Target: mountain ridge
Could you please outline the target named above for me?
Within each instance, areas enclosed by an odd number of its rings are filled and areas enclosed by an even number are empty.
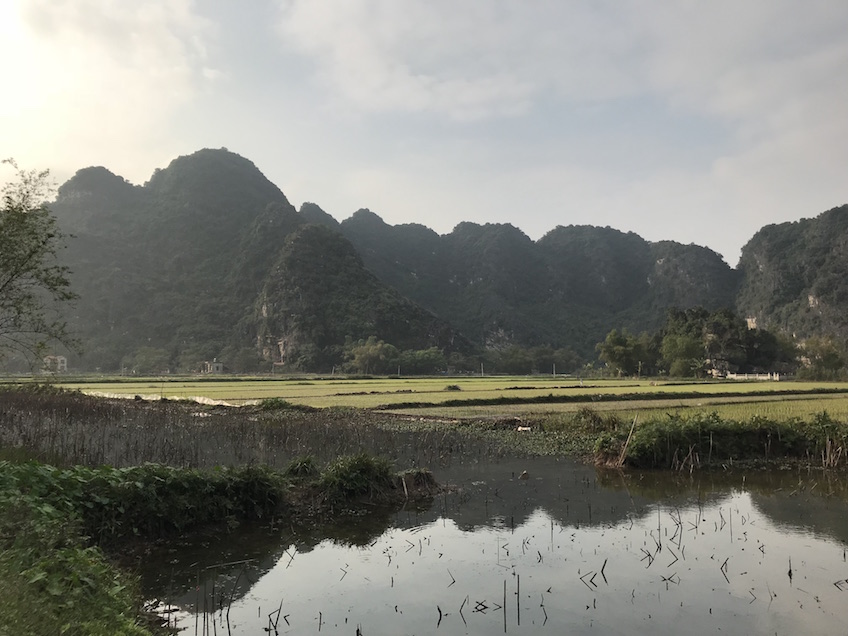
[[[634,332],[659,329],[669,308],[729,308],[760,323],[803,337],[822,334],[848,338],[848,321],[841,318],[848,305],[848,289],[842,289],[848,253],[848,205],[830,210],[811,220],[765,226],[746,244],[737,269],[708,247],[667,240],[650,242],[633,232],[589,225],[557,226],[535,241],[512,224],[460,222],[446,235],[418,223],[391,225],[366,207],[340,222],[310,201],[296,211],[280,188],[267,179],[251,161],[226,150],[205,149],[176,159],[138,187],[102,167],[83,168],[60,187],[53,209],[61,228],[73,237],[66,252],[81,296],[74,320],[89,342],[86,366],[114,369],[135,364],[140,350],[154,349],[174,368],[191,369],[198,361],[218,357],[254,361],[254,369],[271,362],[326,369],[343,361],[349,342],[374,336],[401,347],[470,351],[470,347],[502,349],[514,345],[568,349],[589,360],[608,330],[626,328]],[[313,289],[300,288],[310,303],[293,302],[298,282],[323,266],[332,263],[338,276],[314,276]],[[297,320],[281,317],[277,308],[297,306]],[[278,350],[282,341],[297,344],[301,352],[284,354]],[[314,326],[331,338],[308,335]]]

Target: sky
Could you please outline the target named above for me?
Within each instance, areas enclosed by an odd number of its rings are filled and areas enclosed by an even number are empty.
[[[813,217],[848,201],[848,3],[837,0],[675,0],[250,0],[4,0],[0,5],[0,158],[13,157],[22,168],[48,169],[59,184],[83,167],[101,165],[138,185],[178,156],[204,148],[226,148],[251,160],[296,206],[311,201],[341,221],[366,206],[391,224],[421,223],[444,235],[461,221],[511,223],[535,240],[558,225],[599,225],[634,232],[651,241],[666,240],[709,246],[735,267],[743,246],[762,225]],[[12,177],[6,165],[0,180]]]

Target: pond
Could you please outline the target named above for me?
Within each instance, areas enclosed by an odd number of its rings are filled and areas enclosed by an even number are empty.
[[[141,573],[147,594],[171,607],[170,620],[191,634],[562,634],[716,634],[844,633],[848,612],[848,490],[842,478],[817,471],[686,473],[605,472],[573,462],[546,458],[454,465],[436,471],[437,480],[457,487],[425,507],[394,512],[376,509],[321,529],[243,526],[226,533],[199,535],[154,552],[145,558]]]

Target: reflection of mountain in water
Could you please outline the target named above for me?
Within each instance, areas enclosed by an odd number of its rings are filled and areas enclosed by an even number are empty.
[[[148,596],[162,599],[182,607],[194,607],[196,603],[204,603],[197,587],[208,592],[207,607],[211,607],[214,586],[229,600],[237,600],[248,592],[253,583],[283,559],[292,558],[299,553],[308,553],[324,541],[355,547],[367,546],[392,526],[396,518],[396,511],[383,507],[374,507],[361,514],[331,519],[319,524],[262,525],[257,523],[245,523],[230,531],[218,528],[188,535],[151,551],[134,565],[141,577],[142,586]]]
[[[848,484],[843,475],[816,470],[727,471],[679,474],[661,471],[643,473],[629,472],[626,477],[627,488],[631,494],[670,505],[676,500],[707,502],[729,492],[743,490],[750,493],[753,504],[776,525],[799,531],[826,535],[844,543],[848,542]],[[607,488],[621,487],[621,476],[612,471],[609,475],[599,474],[599,480]]]
[[[447,466],[437,471],[437,480],[452,487],[450,492],[438,497],[426,510],[410,508],[395,512],[381,508],[369,509],[357,516],[338,518],[320,526],[261,527],[244,525],[230,534],[203,534],[187,538],[145,558],[141,574],[144,586],[150,596],[163,597],[168,589],[167,600],[182,607],[194,607],[197,602],[211,609],[213,589],[227,600],[241,598],[257,580],[282,560],[310,551],[325,540],[349,546],[369,546],[390,527],[415,528],[444,517],[453,520],[463,531],[483,527],[520,527],[540,508],[562,527],[612,526],[656,513],[659,503],[663,508],[716,503],[733,491],[746,490],[761,511],[776,523],[827,534],[848,543],[848,520],[843,518],[847,487],[836,478],[785,472],[675,474],[668,472],[636,472],[602,471],[567,460],[510,458],[499,461]]]

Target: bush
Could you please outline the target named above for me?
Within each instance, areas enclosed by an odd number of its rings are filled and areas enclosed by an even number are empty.
[[[314,456],[306,456],[292,460],[288,465],[284,471],[284,476],[298,480],[304,480],[316,477],[319,472]]]
[[[0,462],[0,474],[7,483],[13,483],[23,491],[63,512],[79,519],[83,533],[102,543],[136,535],[154,537],[181,532],[190,527],[231,518],[263,518],[278,510],[283,503],[287,485],[284,477],[264,467],[253,466],[204,472],[152,464],[122,469],[103,467],[94,469],[82,466],[61,469],[33,462],[17,465]]]
[[[263,411],[291,409],[296,406],[283,398],[269,398],[261,400],[258,406],[259,409]]]
[[[78,635],[112,635],[137,636],[150,635],[138,622],[141,600],[136,581],[113,567],[99,548],[85,545],[77,519],[25,492],[3,473],[0,494],[0,598],[0,634],[31,635],[55,634]]]
[[[367,495],[371,498],[381,495],[394,487],[394,476],[391,463],[383,458],[376,458],[363,453],[361,454],[341,457],[329,465],[320,478],[319,485],[328,501],[342,501]]]
[[[723,420],[714,412],[710,414],[699,414],[689,418],[672,414],[665,418],[647,421],[637,426],[628,448],[626,460],[630,466],[666,468],[677,467],[688,457],[694,462],[727,462],[732,460],[771,459],[776,457],[821,459],[824,467],[835,467],[843,458],[843,450],[848,442],[848,425],[833,420],[825,413],[819,414],[810,424],[798,420],[774,421],[758,416],[745,421]]]

